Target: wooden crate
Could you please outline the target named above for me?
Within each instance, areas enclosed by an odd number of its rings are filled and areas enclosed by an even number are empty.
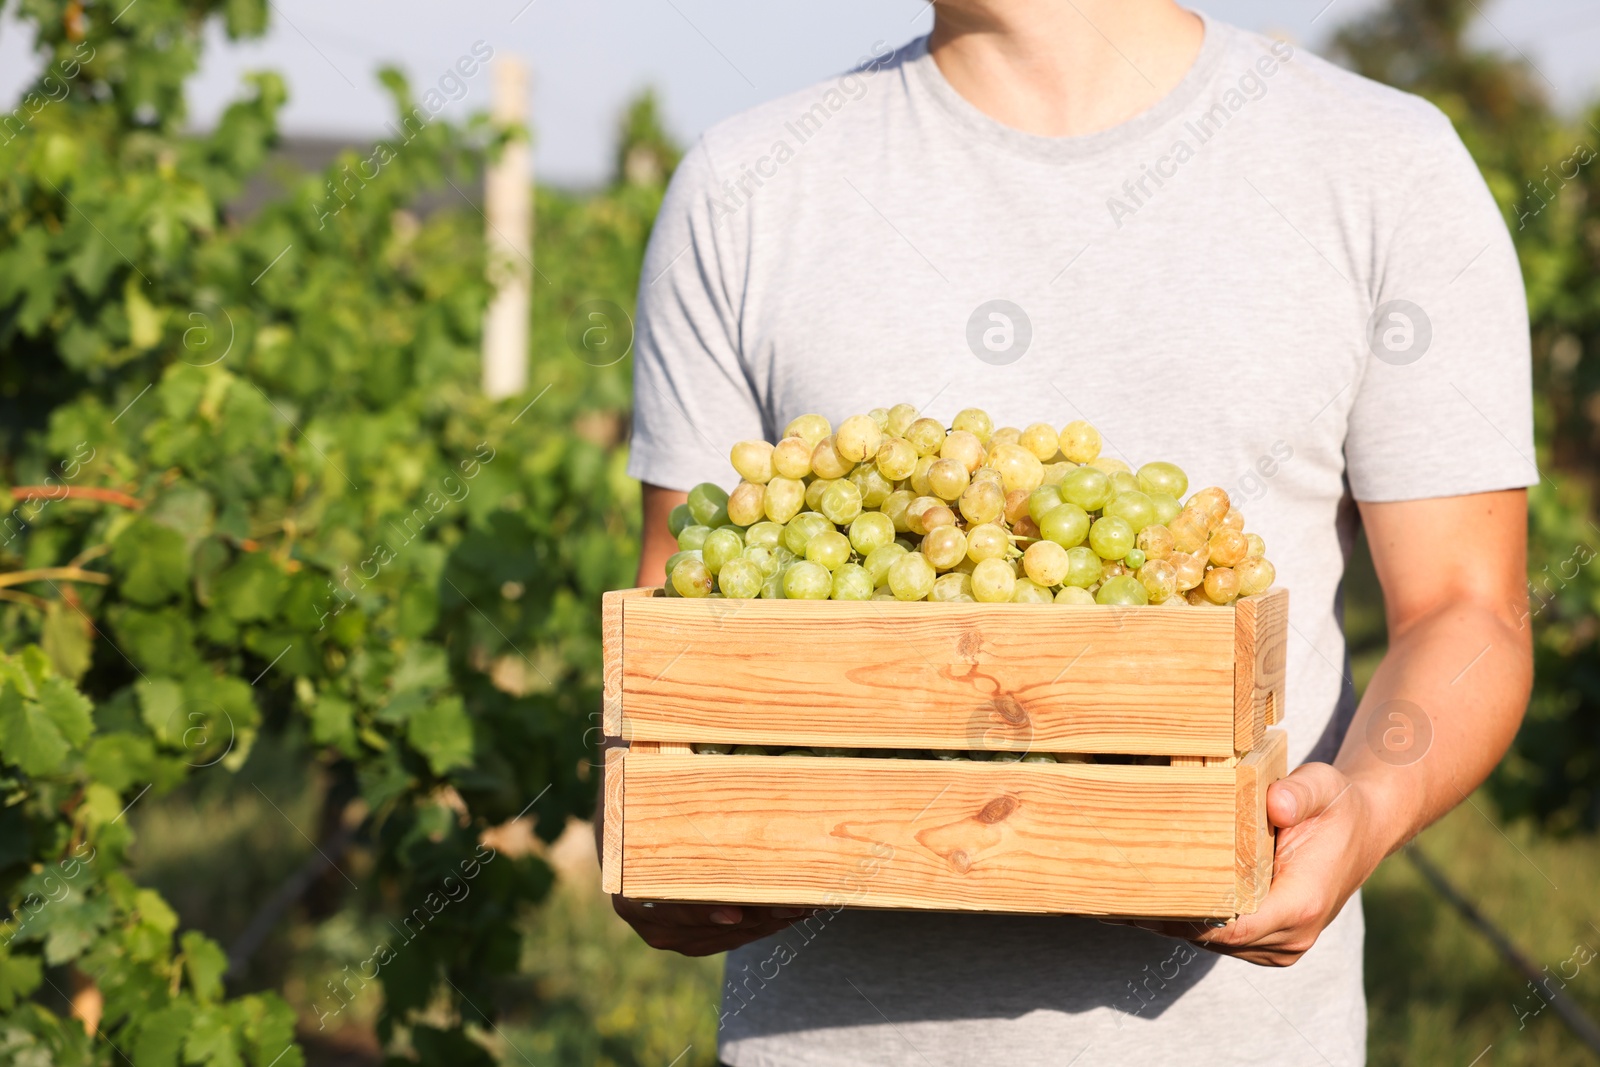
[[[1271,881],[1273,837],[1265,815],[1265,788],[1287,770],[1282,715],[1288,594],[1276,589],[1224,609],[1042,605],[680,599],[639,588],[605,595],[604,731],[630,745],[607,750],[602,887],[637,898],[768,904],[1197,917],[1254,912]],[[692,742],[879,749],[951,749],[1167,757],[1171,764],[1003,762],[695,754]]]

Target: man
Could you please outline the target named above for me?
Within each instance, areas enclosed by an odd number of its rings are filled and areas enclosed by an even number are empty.
[[[1524,619],[1525,487],[1534,482],[1528,336],[1521,277],[1503,220],[1447,119],[1429,104],[1161,0],[940,0],[932,36],[894,51],[876,47],[858,72],[745,113],[712,129],[680,164],[656,227],[641,282],[632,473],[645,483],[641,584],[662,583],[667,513],[696,481],[729,482],[728,447],[739,438],[774,439],[791,417],[814,410],[832,419],[905,401],[946,422],[960,407],[983,407],[1002,425],[1091,420],[1119,459],[1177,461],[1197,486],[1222,485],[1265,538],[1291,603],[1287,715],[1293,773],[1269,792],[1269,817],[1279,829],[1276,879],[1262,909],[1219,929],[1155,923],[1148,930],[1073,918],[846,911],[803,933],[775,908],[615,904],[650,944],[695,955],[731,950],[719,1039],[727,1064],[1361,1064],[1366,1056],[1359,887],[1384,857],[1467,796],[1497,762],[1517,728],[1531,681],[1531,653]],[[1356,709],[1339,622],[1339,583],[1359,512],[1385,593],[1390,649]]]

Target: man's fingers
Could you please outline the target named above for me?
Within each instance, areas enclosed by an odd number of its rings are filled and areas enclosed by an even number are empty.
[[[1288,776],[1272,784],[1268,789],[1267,808],[1269,820],[1275,827],[1286,828],[1298,825],[1320,814],[1332,805],[1348,784],[1347,779],[1331,766],[1324,763],[1308,763],[1299,767]]]

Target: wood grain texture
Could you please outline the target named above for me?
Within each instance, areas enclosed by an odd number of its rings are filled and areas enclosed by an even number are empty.
[[[622,683],[624,656],[623,603],[626,599],[653,595],[657,590],[647,587],[604,592],[602,596],[602,634],[603,656],[602,695],[602,733],[606,736],[617,737],[622,735]]]
[[[689,600],[639,597],[620,600],[626,655],[621,664],[621,734],[662,740],[859,747],[964,748],[1170,755],[1232,755],[1235,747],[1235,622],[1232,611],[938,603]]]
[[[1242,914],[1257,911],[1269,890],[1273,875],[1275,836],[1267,818],[1266,801],[1268,786],[1287,774],[1287,736],[1283,729],[1266,730],[1262,745],[1244,757],[1236,768],[1237,788],[1237,907]]]
[[[603,836],[601,854],[601,889],[608,894],[620,893],[623,880],[623,837],[626,818],[625,811],[625,765],[627,750],[622,748],[607,749],[604,768],[603,819]]]
[[[1234,605],[1235,631],[1234,668],[1234,747],[1240,754],[1260,747],[1267,727],[1282,720],[1284,712],[1288,618],[1288,590],[1273,588],[1264,593],[1238,600]]]
[[[627,763],[622,891],[635,898],[891,908],[1198,916],[1235,914],[1237,803],[1234,773],[1206,768],[1027,764],[659,754]]]

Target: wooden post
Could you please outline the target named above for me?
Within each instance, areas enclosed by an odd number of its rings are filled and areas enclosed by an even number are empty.
[[[533,180],[531,146],[525,135],[505,145],[497,160],[489,166],[485,180],[489,280],[497,288],[486,313],[483,343],[483,390],[495,400],[521,393],[527,386],[532,262]],[[528,69],[515,55],[498,59],[493,72],[492,120],[499,128],[525,127],[528,116]]]

